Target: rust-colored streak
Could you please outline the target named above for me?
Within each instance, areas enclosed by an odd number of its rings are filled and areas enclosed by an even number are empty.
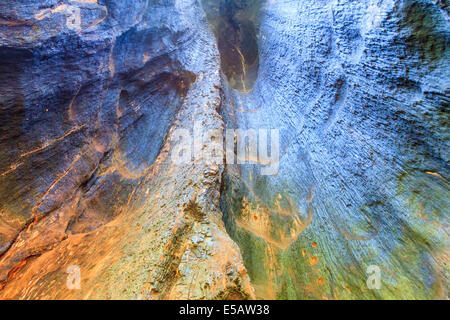
[[[37,215],[33,213],[33,220],[28,226],[26,230],[26,232],[29,232],[31,228],[31,227],[37,223],[38,217]]]
[[[44,142],[44,144],[39,147],[32,150],[24,153],[20,155],[20,159],[43,150],[52,145],[62,140],[73,133],[82,129],[82,128],[86,126],[86,123],[79,126],[77,126],[72,129],[66,133],[62,136],[55,139]],[[0,177],[3,177],[14,171],[18,168],[24,164],[24,162],[18,162],[16,163],[11,165],[9,169],[6,171],[0,174]]]
[[[41,205],[45,198],[52,190],[56,185],[60,181],[71,171],[77,161],[82,157],[83,153],[82,153],[75,158],[70,165],[64,172],[61,176],[57,178],[42,196],[41,199],[37,205],[33,207],[31,212],[34,213],[37,208]]]
[[[242,53],[240,49],[236,46],[234,46],[238,54],[239,54],[242,67],[241,82],[242,82],[243,90],[244,93],[248,93],[249,92],[246,87],[245,83],[246,73],[246,69],[245,58]]]
[[[25,157],[29,155],[40,151],[62,140],[73,133],[80,130],[86,126],[86,123],[79,126],[77,126],[72,129],[66,133],[62,136],[55,139],[44,142],[45,143],[41,146],[28,152],[21,154],[21,158]]]
[[[445,182],[448,183],[448,180],[438,173],[433,171],[425,171],[425,173],[426,173],[433,176],[437,177],[441,179]]]
[[[21,163],[17,163],[10,166],[10,169],[0,174],[0,177],[6,176],[8,174],[14,171],[19,167],[24,164],[22,163],[24,162],[19,162]]]
[[[11,269],[8,274],[7,281],[9,281],[15,278],[19,272],[22,268],[22,267],[26,265],[27,261],[28,260],[22,260],[22,261]]]
[[[66,11],[67,7],[67,5],[63,3],[63,4],[57,6],[53,8],[47,8],[42,10],[34,16],[36,20],[42,20],[46,18],[49,18],[52,14],[57,13],[61,13]]]

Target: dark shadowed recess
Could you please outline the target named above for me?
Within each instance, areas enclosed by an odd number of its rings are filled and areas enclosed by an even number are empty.
[[[221,68],[227,79],[231,87],[242,92],[250,92],[258,76],[259,60],[259,56],[257,38],[257,27],[258,13],[262,0],[203,0],[202,2],[210,24],[217,40],[219,50],[221,59]]]

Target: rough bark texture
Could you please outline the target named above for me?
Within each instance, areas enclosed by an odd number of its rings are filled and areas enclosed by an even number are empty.
[[[264,298],[346,299],[359,298],[447,298],[449,271],[448,266],[449,162],[449,43],[448,8],[443,2],[414,0],[356,1],[286,1],[264,1],[258,21],[259,76],[251,93],[243,94],[229,88],[225,90],[226,100],[223,113],[227,127],[252,128],[280,128],[281,152],[280,170],[277,176],[261,176],[259,167],[228,166],[222,197],[222,206],[228,231],[240,247],[257,295]],[[382,286],[380,290],[368,290],[366,268],[376,264],[381,270]]]
[[[1,6],[2,55],[1,74],[1,168],[1,243],[0,278],[3,288],[0,292],[1,298],[122,298],[161,299],[250,298],[254,295],[237,246],[226,233],[219,207],[219,192],[222,166],[209,166],[201,159],[186,166],[175,166],[170,160],[171,134],[177,127],[192,128],[194,121],[202,124],[202,128],[223,128],[223,122],[217,111],[221,105],[219,58],[214,38],[197,1],[135,1],[129,4],[119,1],[85,1],[81,4],[82,30],[72,31],[66,27],[67,2],[47,1],[24,3],[10,2]],[[79,266],[82,277],[81,290],[68,290],[66,269],[72,265]]]
[[[303,299],[448,298],[449,126],[449,9],[446,1],[418,0],[306,0],[302,1],[122,0],[0,0],[0,298],[31,299],[246,299],[258,298]],[[281,154],[280,169],[276,176],[262,176],[259,165],[214,165],[208,153],[182,166],[172,161],[178,128],[190,129],[194,136],[213,128],[221,132],[226,128],[280,129]],[[374,291],[367,288],[367,268],[373,264],[381,269],[382,288]],[[81,289],[71,290],[66,285],[69,266],[80,267]],[[73,7],[80,11],[80,27],[73,27]],[[204,144],[196,147],[208,151]]]

